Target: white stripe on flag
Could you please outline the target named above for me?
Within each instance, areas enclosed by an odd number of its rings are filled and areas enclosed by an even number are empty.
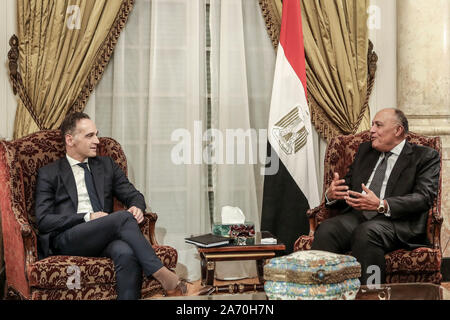
[[[315,164],[312,136],[311,121],[304,88],[299,78],[286,58],[281,42],[278,49],[271,103],[269,121],[269,130],[268,135],[271,145],[307,199],[311,208],[318,206],[320,202]],[[299,151],[288,154],[280,147],[280,143],[274,132],[275,124],[296,107],[298,107],[299,114],[308,133],[306,143]]]

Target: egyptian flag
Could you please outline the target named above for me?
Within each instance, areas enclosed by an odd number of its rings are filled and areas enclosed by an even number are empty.
[[[301,235],[309,233],[309,223],[305,212],[310,208],[316,207],[320,203],[314,156],[311,121],[307,101],[305,61],[300,5],[299,0],[283,0],[282,22],[274,77],[268,129],[268,144],[267,148],[268,156],[272,161],[266,165],[263,200],[261,230],[269,231],[286,245],[286,253],[292,252],[294,242]],[[276,158],[280,159],[278,170],[274,171]]]

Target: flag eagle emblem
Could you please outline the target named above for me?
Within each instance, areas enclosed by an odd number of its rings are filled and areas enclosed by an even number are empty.
[[[283,117],[276,123],[274,125],[272,129],[272,134],[274,138],[278,143],[281,149],[285,154],[289,155],[298,152],[306,143],[309,132],[305,124],[305,118],[300,111],[299,113],[300,106],[295,106],[290,112]]]

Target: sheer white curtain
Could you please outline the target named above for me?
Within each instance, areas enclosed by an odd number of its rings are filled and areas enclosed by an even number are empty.
[[[314,126],[312,126],[312,133],[313,143],[315,158],[316,165],[315,165],[318,182],[317,184],[319,193],[319,197],[323,197],[323,188],[324,168],[324,164],[325,154],[327,146],[327,141],[321,137]]]
[[[223,163],[216,164],[213,171],[215,194],[215,208],[214,221],[220,222],[221,207],[228,205],[241,208],[247,220],[255,223],[256,230],[260,230],[260,221],[263,178],[260,172],[265,159],[266,145],[266,134],[261,137],[259,129],[266,129],[269,110],[275,58],[275,54],[268,37],[257,1],[241,0],[211,0],[210,20],[211,34],[211,69],[212,127],[218,129],[223,135],[224,150]],[[219,262],[216,268],[216,277],[226,279],[256,276],[256,266],[254,262]],[[258,158],[258,151],[263,155]]]
[[[204,44],[204,14],[203,1],[181,0],[138,0],[115,50],[114,56],[86,110],[89,114],[93,115],[102,136],[110,136],[118,140],[124,148],[129,164],[129,178],[145,196],[148,207],[159,216],[156,226],[156,233],[159,243],[176,247],[179,257],[177,271],[178,275],[194,280],[200,278],[200,264],[195,247],[184,243],[184,238],[192,234],[199,234],[210,231],[206,184],[207,168],[202,162],[195,163],[192,155],[191,164],[177,164],[172,161],[172,150],[180,141],[171,141],[172,133],[178,129],[189,134],[185,141],[193,146],[199,143],[198,132],[203,132],[205,101],[205,66],[204,55],[200,49]],[[194,135],[194,126],[199,126],[197,130]]]
[[[152,1],[151,31],[149,106],[147,145],[147,164],[146,187],[155,211],[160,212],[159,235],[166,233],[162,242],[173,246],[178,250],[179,260],[177,271],[195,280],[200,277],[200,265],[195,247],[184,243],[184,238],[192,234],[199,234],[210,230],[206,183],[207,179],[207,167],[203,162],[197,161],[196,156],[201,146],[201,134],[205,129],[206,82],[205,77],[205,51],[200,49],[205,47],[204,12],[203,1],[194,1],[190,0],[172,1]],[[192,157],[183,165],[176,165],[171,160],[171,151],[176,142],[171,142],[171,135],[176,129],[186,128],[191,143]]]
[[[10,49],[9,42],[10,38],[13,34],[17,34],[17,5],[15,0],[4,0],[0,2],[0,19],[1,23],[0,34],[0,57],[1,62],[0,83],[0,139],[12,139],[13,134],[15,114],[17,106],[18,97],[14,95],[11,83],[9,78],[8,57],[8,53]],[[0,274],[3,272],[0,266]],[[0,260],[2,255],[0,250]]]
[[[113,57],[86,110],[95,120],[101,135],[113,137],[121,143],[127,155],[130,179],[145,196],[148,206],[159,215],[156,233],[159,242],[176,248],[179,255],[178,274],[191,280],[200,279],[200,264],[196,248],[184,243],[184,237],[211,231],[208,198],[208,166],[204,156],[208,97],[212,100],[211,127],[219,130],[225,138],[227,129],[266,129],[269,109],[275,59],[275,55],[265,28],[257,0],[136,0],[134,9],[120,38]],[[244,211],[247,220],[255,222],[258,229],[260,220],[263,178],[260,173],[264,159],[257,158],[257,163],[238,164],[236,160],[230,165],[215,164],[212,171],[214,198],[214,219],[217,223],[222,205],[238,206]],[[256,270],[254,263],[248,267],[237,267],[231,277],[255,276]],[[173,155],[185,156],[185,164],[174,164]],[[207,75],[210,69],[211,95],[207,94]],[[178,153],[181,142],[191,143],[186,150]],[[265,139],[263,144],[256,146],[265,158]],[[206,21],[206,4],[210,4],[209,25]],[[210,27],[211,46],[206,41],[206,31]],[[209,50],[212,59],[207,64],[206,57]]]

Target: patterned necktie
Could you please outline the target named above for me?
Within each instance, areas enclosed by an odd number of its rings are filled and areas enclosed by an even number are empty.
[[[102,207],[95,189],[92,175],[89,169],[88,168],[87,163],[79,163],[76,165],[78,165],[84,169],[85,181],[86,186],[89,196],[92,207],[94,212],[103,211]]]
[[[387,162],[388,158],[392,155],[392,152],[385,152],[384,157],[378,166],[376,170],[370,185],[369,188],[378,197],[380,197],[380,194],[384,179],[387,167]],[[377,211],[363,211],[363,215],[369,220],[375,217],[378,213]]]

